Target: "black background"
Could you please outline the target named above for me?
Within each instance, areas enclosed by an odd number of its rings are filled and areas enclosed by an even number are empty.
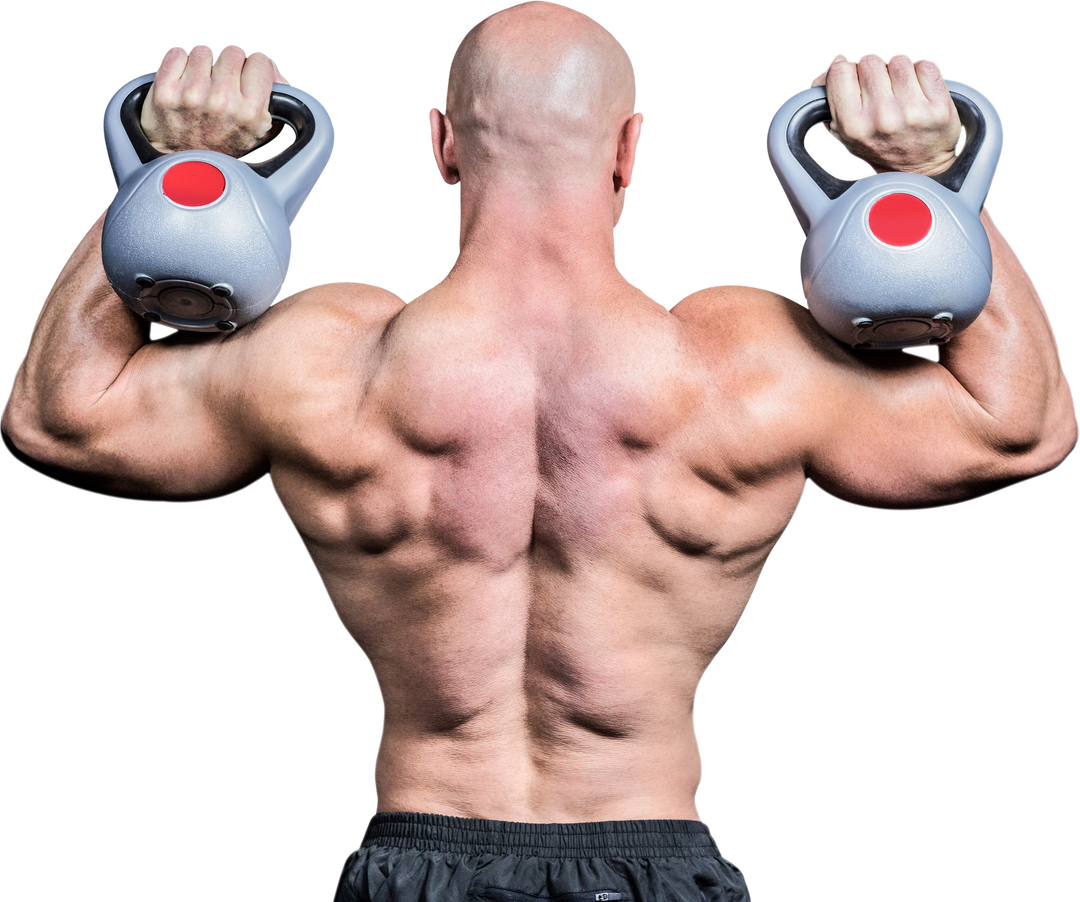
[[[7,816],[19,836],[8,863],[50,898],[104,892],[109,899],[328,899],[340,859],[356,843],[374,800],[370,774],[379,718],[378,693],[361,654],[343,633],[265,480],[224,500],[177,507],[107,495],[33,463],[3,444],[6,684]],[[703,684],[699,716],[707,767],[699,802],[726,852],[745,867],[757,900],[957,898],[959,892],[1037,898],[1066,844],[1054,831],[1055,811],[1075,800],[1065,755],[1074,564],[1076,463],[988,498],[929,513],[890,514],[846,508],[814,487],[764,579],[740,632]],[[762,155],[762,134],[773,106],[809,80],[835,50],[927,53],[998,100],[1010,141],[991,205],[1047,297],[1074,377],[1079,333],[1072,282],[1071,149],[1076,128],[1061,107],[1072,93],[1065,46],[1035,23],[959,21],[957,13],[870,15],[860,9],[751,10],[634,14],[625,4],[582,4],[617,31],[635,55],[648,125],[620,241],[620,263],[629,277],[666,301],[713,281],[757,282],[795,296],[799,234]],[[338,154],[296,227],[297,256],[288,290],[328,278],[368,278],[411,296],[439,278],[454,256],[455,195],[439,184],[430,163],[424,110],[441,101],[445,64],[461,32],[493,6],[460,4],[427,10],[400,3],[366,22],[363,10],[260,12],[111,11],[54,22],[39,12],[8,53],[10,238],[6,372],[13,372],[39,302],[70,247],[112,194],[97,122],[112,87],[156,63],[168,43],[237,41],[275,53],[289,77],[323,97],[338,122]]]

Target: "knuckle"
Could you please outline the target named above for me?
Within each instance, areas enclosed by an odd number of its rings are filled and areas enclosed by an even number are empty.
[[[179,92],[174,83],[155,80],[152,90],[152,96],[155,105],[162,108],[171,108],[177,105],[179,101]]]
[[[902,130],[907,122],[907,117],[904,109],[897,104],[883,104],[875,110],[873,120],[875,132],[880,135],[892,135]]]
[[[857,120],[841,122],[838,129],[851,141],[858,143],[865,143],[869,141],[874,133],[874,129],[871,123],[862,118],[855,119]]]
[[[213,116],[220,116],[228,111],[228,97],[219,91],[212,91],[206,97],[203,107],[206,113]]]
[[[245,131],[250,131],[256,129],[261,119],[261,110],[255,108],[248,104],[244,103],[236,107],[232,111],[232,119],[238,128]]]
[[[911,105],[905,107],[904,113],[901,123],[909,128],[920,131],[924,131],[933,129],[935,125],[935,120],[933,114],[924,106]]]
[[[206,100],[206,90],[202,84],[197,83],[187,85],[181,89],[174,105],[181,108],[190,109],[194,109],[203,105]]]
[[[950,125],[956,115],[954,107],[950,100],[948,103],[935,104],[930,111],[930,118],[933,125],[940,127],[944,127]]]

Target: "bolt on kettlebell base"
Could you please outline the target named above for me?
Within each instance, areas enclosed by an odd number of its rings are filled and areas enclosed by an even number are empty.
[[[145,274],[139,274],[135,280],[143,286],[137,298],[129,298],[121,294],[122,299],[137,313],[148,321],[191,331],[231,331],[247,320],[229,301],[232,291],[231,286],[221,283],[211,286],[178,279],[157,281]]]

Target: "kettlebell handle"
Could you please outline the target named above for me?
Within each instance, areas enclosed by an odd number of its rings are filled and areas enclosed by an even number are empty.
[[[296,137],[292,144],[274,157],[257,164],[246,163],[257,175],[267,178],[283,166],[311,141],[315,128],[315,120],[310,110],[295,97],[274,90],[271,95],[269,107],[270,115],[275,121],[286,122],[293,127]],[[145,164],[165,155],[150,143],[141,128],[141,112],[152,82],[139,84],[123,101],[120,108],[120,121],[141,163]]]
[[[294,142],[268,159],[255,162],[240,160],[253,175],[261,176],[282,207],[290,223],[294,223],[333,157],[337,142],[337,126],[321,98],[294,84],[274,84],[270,99],[270,116],[291,126],[296,135]],[[151,70],[124,81],[110,95],[102,114],[102,137],[113,185],[117,190],[145,166],[166,155],[151,145],[138,122],[148,90],[158,72]]]
[[[769,133],[768,144],[770,158],[805,233],[823,215],[830,202],[837,199],[857,182],[840,179],[825,171],[805,150],[805,137],[812,125],[831,120],[825,87],[816,87],[800,93],[787,102],[774,117]],[[970,209],[978,214],[985,200],[1001,151],[1002,133],[1000,121],[994,108],[984,96],[964,85],[949,81],[947,86],[967,134],[965,145],[960,155],[944,173],[930,177],[959,196]]]
[[[854,184],[856,179],[839,176],[819,165],[812,165],[803,150],[806,146],[807,137],[814,127],[833,119],[832,111],[828,107],[828,97],[823,97],[800,110],[787,126],[787,143],[798,161],[829,199],[834,200]],[[959,191],[986,136],[986,121],[978,108],[965,96],[949,91],[953,98],[963,129],[963,144],[956,159],[945,172],[930,176],[938,184],[952,191]]]

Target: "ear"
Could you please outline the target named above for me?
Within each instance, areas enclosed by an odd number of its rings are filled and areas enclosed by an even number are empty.
[[[455,153],[453,131],[449,118],[436,109],[432,109],[429,114],[433,152],[440,172],[445,182],[451,185],[457,184],[460,180]]]
[[[618,229],[626,212],[626,200],[634,181],[634,175],[637,170],[637,154],[642,146],[642,139],[645,135],[645,113],[638,109],[631,118],[626,120],[619,135],[619,147],[615,163],[615,172],[612,176],[612,182],[615,187],[615,227]]]

